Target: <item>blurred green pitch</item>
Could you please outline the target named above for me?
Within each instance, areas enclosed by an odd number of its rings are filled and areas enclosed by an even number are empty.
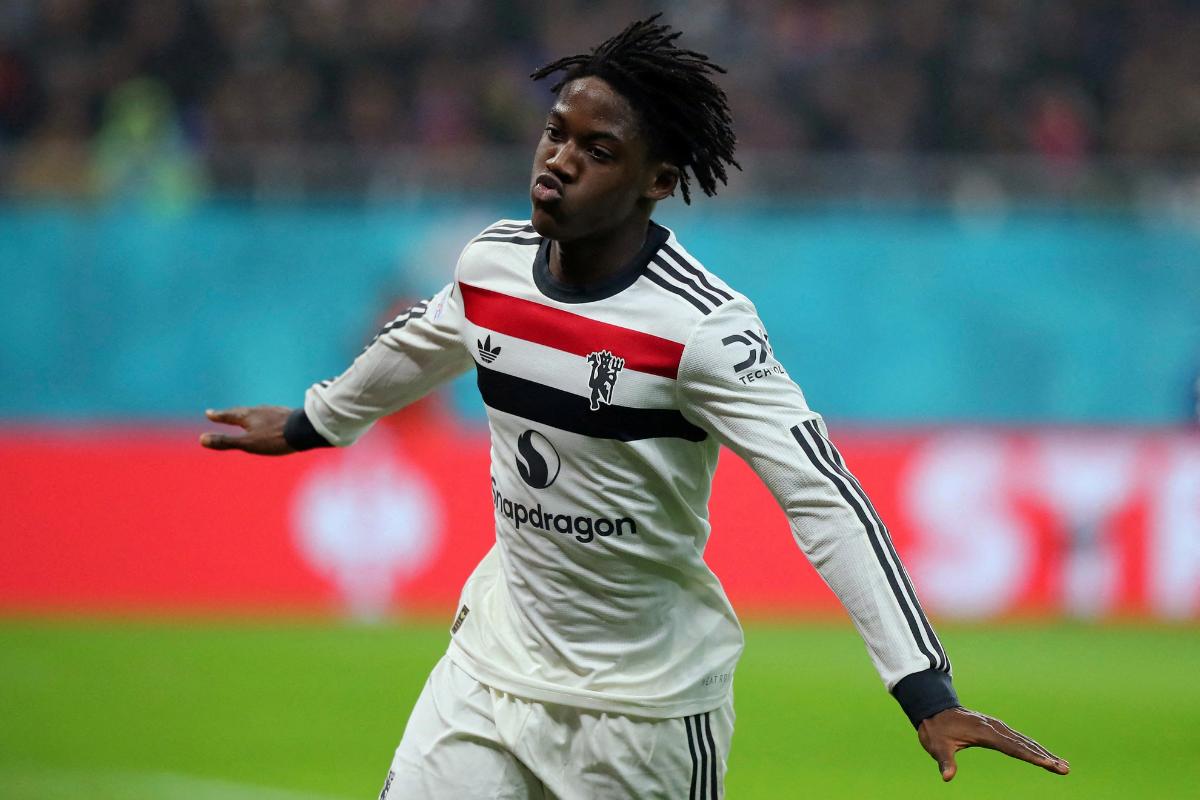
[[[331,800],[376,797],[410,707],[447,640],[445,625],[346,626],[323,622],[247,623],[54,622],[0,621],[0,798],[7,800],[142,800],[159,799]],[[1001,717],[1072,762],[1073,774],[1063,779],[983,750],[960,754],[957,780],[942,788],[935,765],[920,748],[907,721],[879,684],[850,624],[749,624],[747,649],[736,679],[737,730],[726,788],[731,799],[912,797],[928,791],[965,798],[1200,798],[1200,630],[1195,627],[1098,627],[1067,625],[942,626],[942,637],[955,663],[959,691],[967,704]]]

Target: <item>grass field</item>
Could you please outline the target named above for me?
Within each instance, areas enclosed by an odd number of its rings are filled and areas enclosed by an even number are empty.
[[[0,798],[7,800],[103,800],[198,799],[329,800],[375,797],[412,702],[446,642],[445,625],[345,626],[329,623],[71,623],[10,620],[0,623]],[[896,705],[880,688],[861,645],[848,624],[791,626],[758,623],[747,628],[747,650],[736,678],[738,724],[727,782],[729,798],[907,798],[930,792],[963,798],[1200,798],[1200,629],[1058,626],[948,627],[941,632],[956,665],[958,688],[965,702],[1007,720],[1072,762],[1073,774],[1063,779],[986,751],[961,753],[959,777],[945,787]]]

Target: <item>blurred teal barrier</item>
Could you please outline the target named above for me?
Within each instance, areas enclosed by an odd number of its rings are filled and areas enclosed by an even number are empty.
[[[1127,215],[1027,209],[1001,217],[963,217],[949,210],[845,210],[812,207],[764,208],[700,200],[697,208],[670,207],[661,216],[697,257],[756,302],[781,359],[818,409],[840,419],[883,422],[984,421],[1167,423],[1186,419],[1191,383],[1200,367],[1200,233],[1197,228]],[[308,383],[335,374],[353,357],[399,300],[429,294],[447,280],[461,244],[493,219],[525,215],[525,205],[485,199],[376,205],[213,202],[182,213],[159,214],[136,208],[0,206],[0,415],[9,418],[65,419],[193,416],[204,407],[246,402],[295,403]],[[470,396],[469,378],[456,394]]]

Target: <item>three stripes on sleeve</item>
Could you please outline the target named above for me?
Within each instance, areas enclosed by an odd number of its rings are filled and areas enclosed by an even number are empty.
[[[645,277],[665,290],[682,298],[706,316],[727,301],[733,300],[733,294],[717,286],[700,270],[668,244],[664,244],[660,250],[654,255],[644,274]]]
[[[823,434],[816,420],[810,420],[791,428],[791,433],[815,469],[831,482],[845,502],[853,511],[863,528],[893,595],[903,614],[917,648],[928,661],[930,669],[950,674],[951,668],[949,659],[918,601],[910,580],[900,561],[886,527],[857,480],[848,470],[836,448]]]

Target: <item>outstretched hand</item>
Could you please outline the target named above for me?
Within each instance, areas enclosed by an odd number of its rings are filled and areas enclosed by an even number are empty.
[[[983,747],[993,749],[1060,775],[1069,773],[1069,763],[1051,753],[1035,741],[1011,728],[1000,720],[960,707],[954,707],[940,712],[922,721],[918,729],[918,737],[923,747],[937,761],[944,781],[951,781],[957,772],[955,753],[969,747]]]
[[[236,425],[246,432],[240,436],[220,433],[205,433],[200,436],[200,444],[204,447],[215,450],[238,450],[259,455],[285,455],[295,452],[284,437],[284,427],[292,410],[282,406],[257,406],[253,407],[239,407],[223,410],[208,410],[205,415],[210,421],[225,424]]]

